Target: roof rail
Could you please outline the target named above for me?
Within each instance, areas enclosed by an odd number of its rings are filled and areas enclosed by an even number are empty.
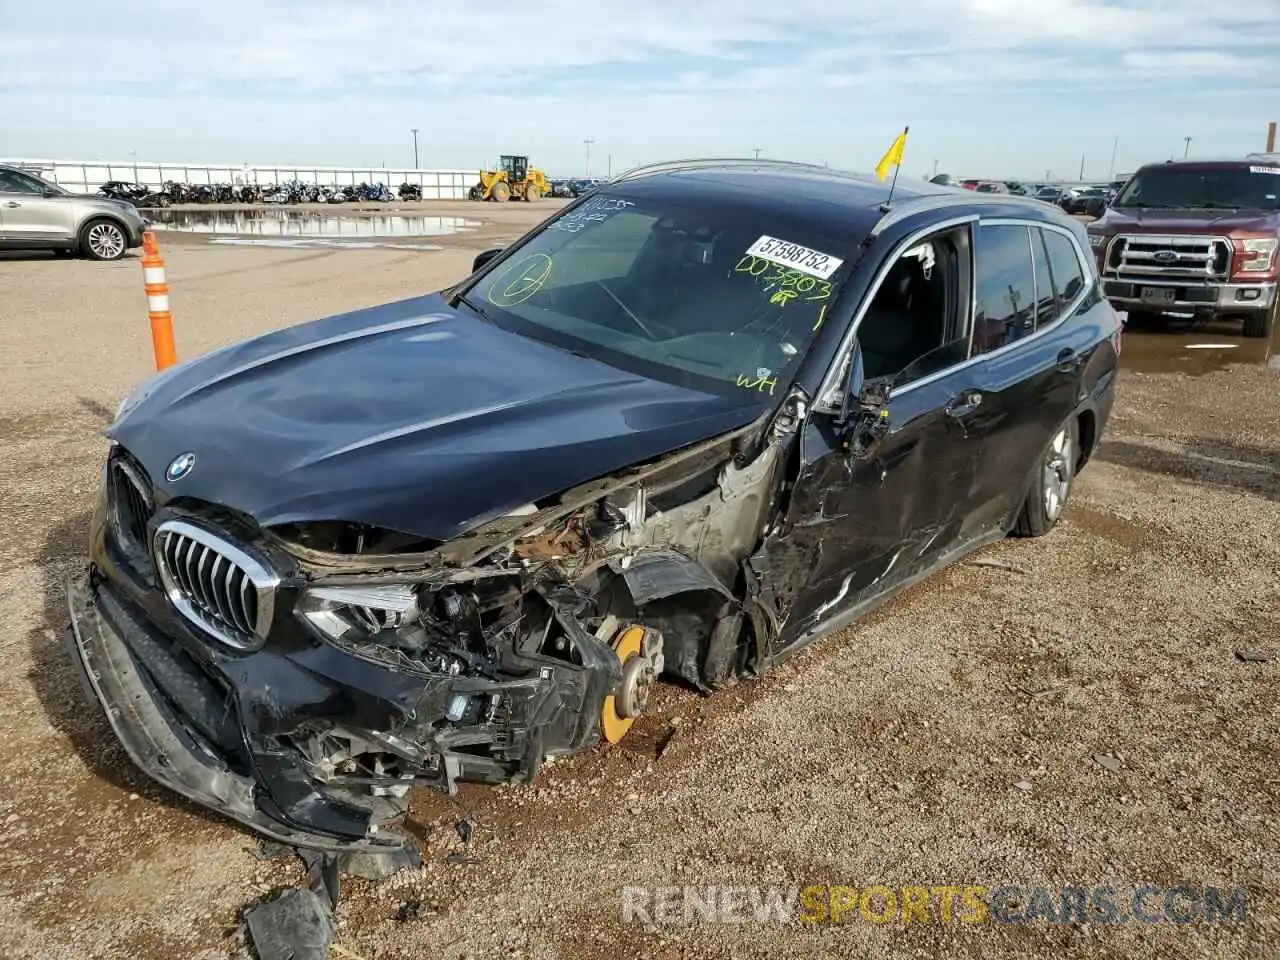
[[[837,170],[821,165],[796,161],[742,158],[698,158],[661,162],[639,166],[631,169],[614,178],[611,182],[616,183],[662,173],[725,167],[750,168],[782,168],[820,172],[830,175],[857,178],[857,174]]]
[[[870,230],[868,238],[874,238],[888,228],[918,213],[961,206],[968,207],[991,204],[1025,208],[1032,199],[1012,194],[976,194],[971,191],[958,192],[951,194],[933,194],[906,198],[897,202]]]

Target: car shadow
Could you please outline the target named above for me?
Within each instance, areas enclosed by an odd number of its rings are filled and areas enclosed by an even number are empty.
[[[1233,489],[1261,496],[1273,501],[1280,501],[1280,457],[1275,450],[1220,441],[1192,440],[1186,443],[1184,451],[1169,451],[1127,440],[1107,439],[1101,444],[1096,455],[1099,460],[1143,471],[1217,487]]]
[[[0,249],[0,262],[47,261],[58,259],[71,260],[88,259],[77,255],[64,254],[53,250],[10,250]],[[140,250],[129,250],[119,260],[110,262],[118,262],[140,259]]]

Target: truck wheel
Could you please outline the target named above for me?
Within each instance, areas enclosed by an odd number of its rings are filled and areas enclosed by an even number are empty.
[[[524,199],[528,202],[535,202],[541,198],[541,192],[538,186],[534,184],[530,184],[526,186]]]
[[[1280,303],[1276,303],[1270,310],[1250,313],[1244,318],[1243,331],[1244,336],[1254,338],[1265,338],[1271,335],[1274,325],[1275,318],[1280,309]]]
[[[127,243],[124,231],[116,222],[106,219],[94,219],[85,224],[80,233],[80,250],[87,257],[94,260],[104,261],[119,260],[127,250]]]
[[[491,188],[490,195],[491,199],[497,202],[505,202],[509,200],[510,196],[510,187],[504,182],[498,182]]]
[[[1049,532],[1061,517],[1074,480],[1079,448],[1077,419],[1073,414],[1054,434],[1036,466],[1031,485],[1014,527],[1014,535],[1021,537],[1039,537]]]

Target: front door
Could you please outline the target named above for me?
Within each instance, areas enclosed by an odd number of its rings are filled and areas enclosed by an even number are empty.
[[[0,170],[0,216],[2,220],[5,240],[21,240],[50,241],[68,238],[72,231],[73,210],[71,204],[62,198],[47,198],[43,196],[44,186],[40,181],[16,171]]]
[[[887,431],[861,454],[849,451],[850,430],[828,414],[816,413],[806,422],[801,440],[801,469],[791,498],[786,529],[751,562],[762,582],[767,606],[785,613],[785,622],[772,649],[773,655],[811,638],[813,629],[846,609],[875,596],[928,567],[958,541],[968,505],[981,442],[970,423],[981,402],[974,399],[976,370],[965,363],[968,347],[968,229],[933,236],[907,252],[887,271],[858,329],[857,358],[869,381],[894,385],[885,406]]]

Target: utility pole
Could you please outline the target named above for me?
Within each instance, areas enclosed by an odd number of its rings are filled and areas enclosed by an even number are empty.
[[[613,176],[612,171],[612,154],[610,153],[607,158],[607,173],[608,179],[612,180]]]
[[[1277,131],[1277,121],[1271,121],[1268,125],[1266,141],[1266,148],[1265,152],[1270,153],[1274,153],[1276,149]]]
[[[1192,137],[1189,136],[1184,138],[1184,158],[1187,158],[1189,151],[1189,146],[1192,141]]]
[[[754,154],[754,159],[758,160],[760,156],[761,152],[761,148],[756,147],[753,148]]]
[[[1045,174],[1045,182],[1047,183],[1051,182],[1051,176],[1052,172],[1051,169],[1046,169]]]
[[[939,160],[935,159],[933,162],[933,176],[936,176],[938,172]]]
[[[1115,166],[1118,147],[1118,136],[1113,139],[1113,149],[1112,151],[1108,176],[1108,180],[1111,181],[1115,179]]]
[[[413,138],[414,150],[414,168],[415,170],[419,169],[419,161],[418,138],[419,128],[411,128]]]
[[[584,143],[586,150],[586,157],[585,178],[590,180],[591,168],[591,146],[595,141],[592,139],[584,139]]]
[[[1080,165],[1079,176],[1078,178],[1082,183],[1084,179],[1085,165],[1085,156],[1086,155],[1082,154]]]

